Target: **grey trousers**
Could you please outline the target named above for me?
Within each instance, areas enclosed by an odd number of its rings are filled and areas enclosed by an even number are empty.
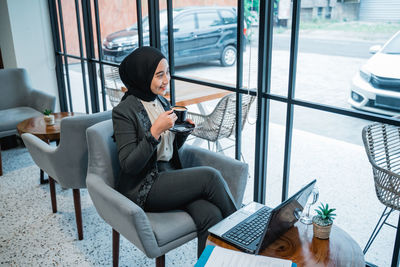
[[[227,185],[219,171],[210,167],[198,167],[175,170],[171,170],[167,167],[161,166],[165,171],[160,172],[158,179],[154,183],[146,199],[145,211],[152,212],[160,212],[175,209],[182,209],[188,212],[196,224],[198,236],[198,257],[200,256],[205,246],[209,228],[217,223],[237,210],[233,201],[232,196]]]

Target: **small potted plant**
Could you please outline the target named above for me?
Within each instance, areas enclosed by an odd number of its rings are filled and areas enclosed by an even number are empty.
[[[43,112],[44,116],[44,118],[46,125],[54,125],[55,123],[54,115],[52,113],[51,115],[52,111],[53,110],[47,109],[46,108]]]
[[[316,209],[314,210],[318,213],[313,218],[313,232],[315,237],[321,239],[328,239],[330,234],[334,218],[337,215],[333,213],[336,209],[335,208],[331,209],[330,210],[328,204],[324,205],[322,202],[321,205]]]

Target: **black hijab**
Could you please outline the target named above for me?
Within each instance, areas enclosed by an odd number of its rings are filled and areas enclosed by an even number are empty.
[[[119,67],[119,73],[121,81],[123,82],[128,90],[122,98],[121,101],[130,95],[133,95],[144,101],[154,101],[157,95],[152,92],[150,88],[153,77],[156,69],[159,63],[165,56],[158,49],[151,47],[147,46],[145,47],[141,47],[136,49],[123,60]]]

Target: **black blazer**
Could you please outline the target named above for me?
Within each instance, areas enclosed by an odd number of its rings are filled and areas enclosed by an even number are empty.
[[[151,135],[150,129],[152,125],[147,113],[142,103],[137,97],[130,95],[113,109],[112,114],[113,125],[121,169],[117,184],[117,190],[133,201],[144,209],[145,202],[152,185],[158,176],[157,161],[157,146],[160,142]],[[182,168],[181,162],[179,157],[178,150],[183,144],[189,134],[176,134],[173,146],[174,150],[171,162],[176,169]],[[157,96],[163,106],[164,110],[171,110],[169,102],[163,97]]]

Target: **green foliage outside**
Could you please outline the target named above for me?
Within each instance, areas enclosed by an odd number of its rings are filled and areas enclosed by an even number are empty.
[[[244,5],[244,14],[246,25],[248,30],[247,35],[248,41],[252,40],[254,32],[251,30],[251,26],[255,23],[258,23],[259,5],[259,0],[245,0]]]
[[[299,25],[300,29],[300,34],[307,34],[308,36],[319,35],[330,36],[333,38],[347,38],[374,41],[383,43],[400,30],[400,23],[391,22],[376,22],[354,21],[339,20],[320,18],[315,18],[309,21],[301,19],[303,17],[300,17],[301,21]],[[250,41],[256,36],[253,36],[254,30],[251,26],[258,22],[259,7],[260,1],[258,0],[244,0],[244,14],[247,27],[247,33],[248,41]],[[281,33],[285,34],[290,32],[290,26],[288,23],[288,27],[274,27],[274,32],[279,34]],[[279,0],[274,0],[274,13],[275,19],[277,15]]]
[[[379,33],[392,33],[400,30],[400,23],[370,22],[351,21],[349,22],[333,20],[315,19],[311,21],[301,21],[300,26],[300,30],[329,30],[333,31],[354,32]]]
[[[244,4],[244,14],[246,22],[249,28],[256,20],[257,22],[259,16],[255,15],[259,13],[259,0],[246,0]],[[253,13],[250,11],[254,11]]]

